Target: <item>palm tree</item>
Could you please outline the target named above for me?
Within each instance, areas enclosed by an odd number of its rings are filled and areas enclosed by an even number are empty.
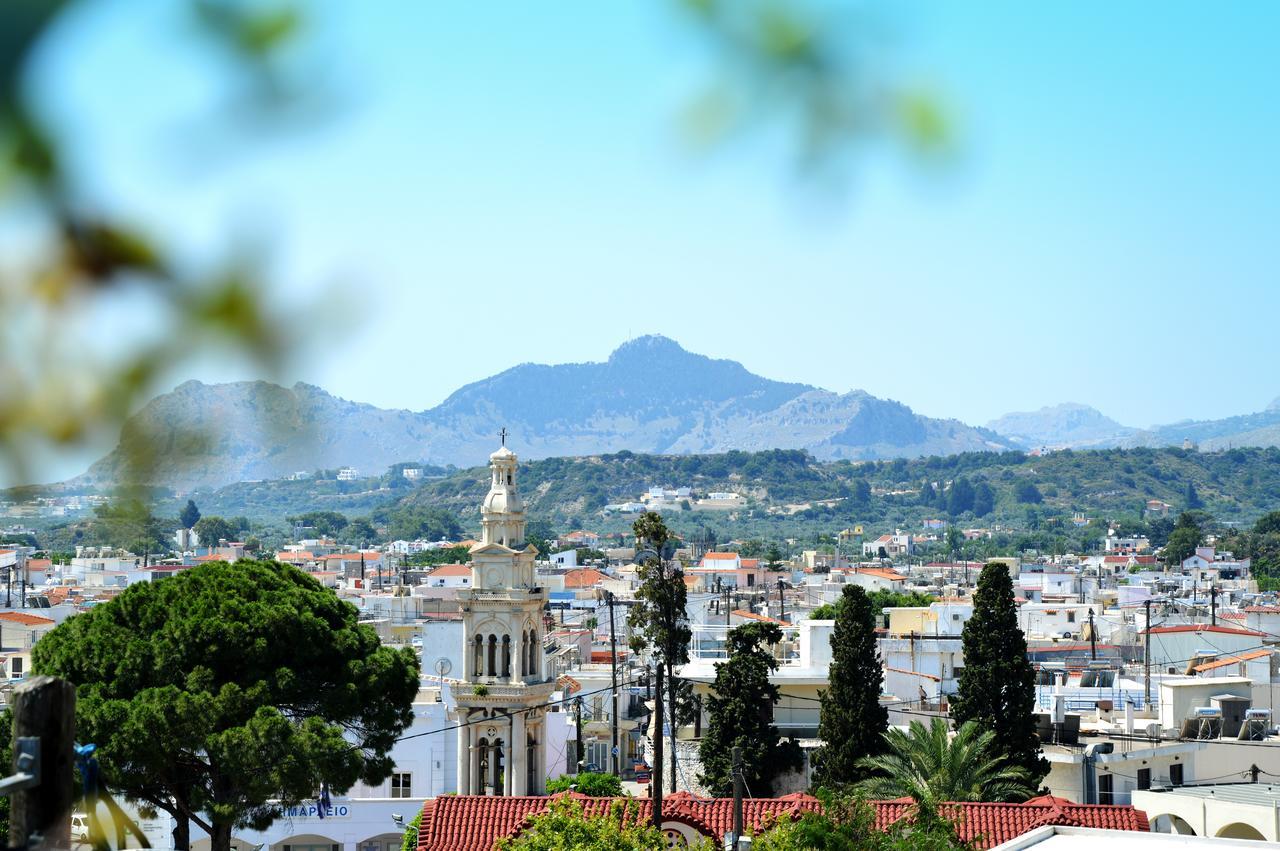
[[[981,731],[976,722],[965,722],[952,739],[945,719],[935,718],[927,729],[920,721],[912,721],[907,732],[891,727],[885,734],[888,750],[885,754],[867,757],[859,761],[860,768],[875,774],[857,785],[871,798],[888,799],[907,796],[913,799],[923,812],[936,812],[939,804],[951,801],[1022,801],[1034,794],[1034,786],[1024,768],[1009,764],[1005,755],[996,745],[994,731]]]

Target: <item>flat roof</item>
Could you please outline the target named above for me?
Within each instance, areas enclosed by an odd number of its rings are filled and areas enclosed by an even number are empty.
[[[1280,785],[1259,783],[1236,783],[1198,786],[1189,786],[1144,790],[1157,794],[1213,800],[1220,800],[1240,804],[1261,806],[1273,811],[1280,798]]]
[[[1039,828],[994,847],[992,851],[1093,851],[1108,845],[1152,849],[1177,848],[1202,849],[1231,848],[1244,849],[1266,847],[1255,840],[1231,839],[1167,833],[1107,830],[1054,825]]]

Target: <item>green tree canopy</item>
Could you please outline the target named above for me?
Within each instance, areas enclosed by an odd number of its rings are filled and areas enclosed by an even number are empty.
[[[645,512],[632,524],[639,552],[650,551],[650,555],[642,558],[638,573],[640,584],[635,593],[635,601],[628,614],[628,622],[632,631],[631,646],[636,653],[650,652],[655,663],[664,666],[669,720],[673,745],[667,760],[670,766],[670,788],[676,788],[676,762],[674,745],[679,717],[677,702],[677,688],[674,675],[676,667],[689,661],[689,646],[692,634],[687,618],[687,588],[679,563],[670,561],[664,554],[672,542],[670,534],[660,515],[655,512]]]
[[[1026,504],[1038,504],[1043,501],[1043,497],[1040,491],[1033,482],[1024,480],[1018,484],[1015,490],[1015,497],[1018,502]]]
[[[975,847],[958,839],[954,825],[934,814],[920,811],[884,829],[877,828],[875,810],[861,797],[834,794],[819,789],[819,796],[823,804],[822,812],[807,812],[797,818],[785,814],[761,833],[753,837],[752,851],[969,851]]]
[[[194,525],[193,530],[197,533],[201,546],[214,547],[218,546],[220,541],[225,540],[229,541],[235,539],[235,531],[230,522],[220,516],[202,516]]]
[[[919,721],[912,720],[907,731],[891,727],[885,734],[887,753],[863,759],[863,768],[872,775],[859,785],[871,799],[891,799],[910,796],[918,805],[936,812],[941,803],[960,801],[1022,801],[1036,792],[1025,769],[1009,764],[993,730],[983,731],[973,720],[962,724],[953,739],[946,719],[934,718],[928,727]]]
[[[326,537],[337,535],[347,527],[349,522],[348,518],[340,512],[332,511],[310,511],[300,515],[290,516],[285,519],[290,523],[314,529],[317,534]]]
[[[1280,511],[1271,511],[1257,520],[1253,528],[1253,532],[1258,535],[1273,534],[1280,534]]]
[[[1182,561],[1194,555],[1196,550],[1203,542],[1204,533],[1194,515],[1186,512],[1180,514],[1173,530],[1170,534],[1163,550],[1162,557],[1165,564],[1170,567],[1180,565]]]
[[[500,839],[495,847],[496,851],[666,851],[668,845],[662,832],[648,821],[640,819],[634,804],[616,802],[607,814],[588,816],[580,802],[572,799],[562,799],[552,803],[550,809],[529,819],[528,824],[517,836]]]
[[[279,563],[242,560],[232,564],[213,562],[157,582],[133,584],[112,601],[69,619],[46,635],[33,650],[34,669],[77,683],[77,737],[96,743],[106,785],[197,825],[210,834],[214,851],[228,851],[233,827],[265,828],[286,807],[314,797],[323,785],[338,794],[357,782],[380,783],[394,768],[388,752],[412,719],[412,703],[418,688],[418,664],[412,650],[382,647],[374,630],[358,624],[358,611],[301,571]]]
[[[351,543],[362,546],[372,544],[380,540],[380,536],[375,526],[366,518],[358,518],[351,521],[344,533],[344,538]]]
[[[769,676],[779,665],[769,648],[783,638],[782,630],[774,623],[750,622],[728,631],[728,660],[717,665],[712,695],[707,698],[709,722],[700,744],[699,754],[702,765],[701,783],[715,796],[725,797],[733,794],[732,748],[742,748],[744,780],[754,794],[761,797],[771,794],[774,779],[783,772],[797,768],[803,763],[799,748],[794,742],[783,743],[773,722],[773,710],[779,699],[779,687],[770,682]]]
[[[193,500],[188,499],[185,505],[181,510],[179,514],[179,521],[184,528],[191,529],[201,517],[201,513]]]
[[[959,677],[958,692],[952,702],[952,718],[959,724],[974,720],[981,729],[994,731],[996,740],[1007,751],[1011,764],[1025,770],[1030,785],[1034,787],[1048,773],[1048,765],[1042,756],[1034,725],[1035,672],[1028,658],[1025,637],[1018,625],[1011,577],[1005,563],[989,563],[982,569],[974,596],[974,613],[964,627],[962,637],[964,667]]]
[[[975,496],[974,486],[965,478],[959,477],[953,481],[948,495],[947,510],[950,515],[956,516],[973,509]]]
[[[616,775],[600,772],[582,772],[574,776],[563,776],[547,781],[546,788],[548,794],[571,791],[590,797],[621,797],[626,795],[621,779]]]
[[[829,671],[830,688],[820,693],[821,702],[819,736],[823,743],[814,755],[814,782],[823,786],[838,787],[858,781],[864,775],[858,761],[864,757],[879,754],[884,750],[883,734],[888,724],[887,710],[880,702],[883,675],[875,635],[875,612],[865,591],[861,587],[845,585],[831,636],[832,660]]]
[[[933,596],[919,591],[904,592],[887,589],[877,589],[866,593],[874,616],[878,617],[884,608],[917,607],[927,606],[936,601]],[[843,595],[834,602],[822,604],[813,610],[810,617],[816,620],[829,620],[836,619],[845,599]]]

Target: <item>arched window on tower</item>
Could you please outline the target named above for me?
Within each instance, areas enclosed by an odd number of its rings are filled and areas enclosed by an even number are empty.
[[[490,634],[488,640],[488,676],[497,676],[496,654],[497,648],[497,638],[495,634]]]
[[[536,630],[531,630],[529,634],[528,653],[529,658],[528,662],[529,670],[529,675],[535,677],[539,676],[538,661],[538,643]]]
[[[509,486],[513,485],[513,477],[512,473],[508,472],[507,475],[507,485]]]
[[[510,635],[504,635],[502,641],[502,677],[511,677],[511,640]]]
[[[474,676],[482,676],[484,672],[483,636],[477,635],[474,639],[473,646],[474,644],[472,674]]]
[[[520,659],[520,674],[522,678],[529,674],[528,665],[528,655],[527,651],[528,643],[528,636],[527,632],[522,630],[521,636]]]

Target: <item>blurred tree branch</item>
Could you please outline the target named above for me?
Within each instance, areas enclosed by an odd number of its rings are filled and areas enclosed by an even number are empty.
[[[241,257],[225,258],[213,272],[191,271],[178,255],[178,247],[164,233],[145,233],[122,213],[86,203],[82,185],[67,164],[66,143],[42,119],[38,101],[41,81],[33,79],[38,50],[84,0],[8,0],[0,6],[0,216],[20,220],[28,237],[17,262],[0,273],[0,316],[21,318],[0,335],[0,466],[7,478],[21,483],[34,475],[29,462],[43,450],[83,446],[104,429],[115,430],[150,392],[161,371],[216,351],[245,355],[266,371],[278,369],[291,345],[264,298],[268,285],[258,265]],[[218,0],[194,0],[188,7],[200,32],[221,48],[245,85],[238,93],[257,112],[285,110],[301,87],[281,58],[305,32],[298,6]],[[85,356],[84,350],[65,339],[73,317],[106,303],[139,296],[167,326],[160,334],[107,361]],[[145,482],[151,458],[141,447],[129,459],[134,482]],[[121,328],[116,332],[133,336],[140,328]]]

